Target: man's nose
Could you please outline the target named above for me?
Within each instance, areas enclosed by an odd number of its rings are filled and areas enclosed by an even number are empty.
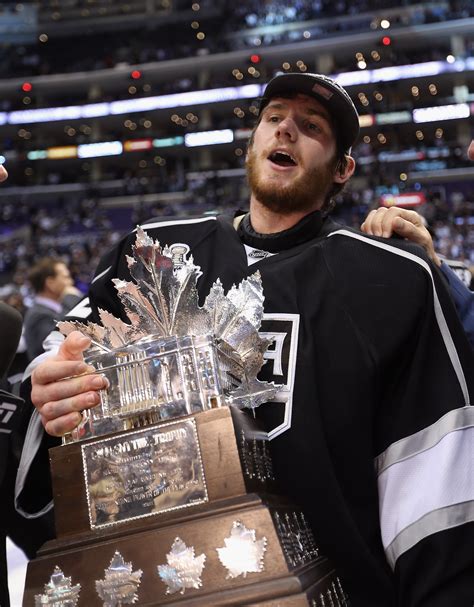
[[[287,138],[294,142],[297,138],[298,130],[295,122],[291,116],[286,116],[279,124],[276,133],[277,137]]]

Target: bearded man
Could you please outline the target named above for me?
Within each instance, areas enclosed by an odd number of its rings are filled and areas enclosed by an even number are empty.
[[[262,333],[272,339],[260,377],[282,385],[274,402],[259,407],[258,414],[266,428],[277,477],[285,491],[306,513],[321,551],[332,560],[354,607],[472,607],[474,558],[474,497],[472,469],[474,426],[472,354],[443,281],[418,246],[401,242],[390,242],[339,226],[328,217],[334,196],[352,176],[356,165],[350,153],[359,131],[358,113],[346,91],[328,77],[312,74],[286,74],[275,77],[267,86],[248,149],[247,164],[251,196],[249,213],[237,212],[236,217],[211,217],[150,221],[142,226],[160,244],[185,243],[203,272],[197,286],[202,301],[218,277],[226,290],[259,269],[266,299]],[[32,374],[32,400],[37,409],[32,424],[42,422],[47,434],[58,437],[72,430],[81,420],[80,412],[97,404],[105,381],[99,374],[72,378],[86,371],[82,353],[90,341],[76,332],[59,343],[57,352],[38,364]],[[130,279],[126,258],[135,239],[132,233],[101,261],[88,298],[71,315],[97,321],[99,307],[127,320],[110,279]]]

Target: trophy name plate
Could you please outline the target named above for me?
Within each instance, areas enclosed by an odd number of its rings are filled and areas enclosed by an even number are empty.
[[[81,446],[90,528],[94,529],[140,518],[205,502],[208,498],[197,435],[195,420],[191,418],[123,434],[88,443]]]

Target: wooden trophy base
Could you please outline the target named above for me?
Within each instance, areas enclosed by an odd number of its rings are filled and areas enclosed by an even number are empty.
[[[104,605],[96,590],[96,581],[101,580],[116,551],[122,555],[124,562],[132,564],[132,571],[142,570],[141,582],[137,590],[138,600],[134,603],[139,605],[228,606],[252,605],[273,606],[325,605],[319,602],[321,596],[327,597],[332,593],[334,605],[343,604],[342,599],[337,603],[337,588],[334,570],[326,558],[301,559],[299,565],[290,567],[270,509],[254,494],[239,500],[231,500],[214,513],[206,512],[187,520],[178,520],[164,528],[150,524],[148,528],[126,536],[105,538],[92,543],[85,541],[52,541],[44,546],[39,557],[29,563],[24,605],[34,605],[34,596],[42,593],[55,567],[59,567],[66,577],[71,577],[71,585],[81,583],[78,604],[90,607]],[[256,530],[256,541],[266,538],[266,548],[261,571],[242,574],[234,578],[228,577],[229,573],[220,561],[217,548],[223,548],[236,520],[250,530]],[[206,555],[200,588],[186,588],[182,594],[178,591],[172,594],[167,593],[167,587],[158,574],[158,565],[167,565],[167,555],[177,537],[194,550],[194,556]]]
[[[102,453],[104,442],[100,439],[58,447],[51,451],[51,457],[58,539],[48,542],[28,566],[23,606],[41,605],[74,606],[166,605],[195,606],[336,607],[348,604],[335,572],[328,560],[320,555],[303,515],[283,498],[276,497],[267,490],[272,487],[271,473],[264,448],[258,444],[251,420],[246,414],[226,408],[220,408],[177,420],[191,420],[196,426],[206,488],[205,498],[194,503],[174,502],[176,507],[159,510],[157,506],[172,495],[169,473],[168,492],[154,497],[155,509],[143,515],[122,517],[115,510],[112,518],[96,517],[97,503],[90,497],[96,490],[86,459],[90,453]],[[171,422],[146,428],[147,437],[179,436]],[[141,429],[130,437],[130,433],[120,433],[121,447],[143,436]],[[166,453],[160,447],[158,460],[165,461],[171,451],[168,443]],[[199,486],[199,474],[193,472],[193,486]],[[120,497],[115,503],[129,503]]]

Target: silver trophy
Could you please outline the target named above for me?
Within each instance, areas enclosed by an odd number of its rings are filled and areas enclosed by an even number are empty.
[[[126,258],[133,281],[112,280],[130,323],[126,323],[103,310],[99,311],[102,325],[69,321],[57,323],[59,329],[65,336],[75,329],[90,337],[93,342],[84,359],[109,380],[109,389],[100,391],[100,405],[83,413],[82,424],[63,439],[65,443],[141,427],[160,421],[184,416],[224,405],[253,408],[272,399],[276,391],[276,385],[257,380],[257,375],[264,361],[263,355],[270,342],[258,335],[263,312],[263,291],[259,272],[255,273],[225,294],[219,279],[214,283],[203,307],[199,307],[196,283],[202,272],[194,263],[187,245],[178,243],[163,248],[138,227],[132,257]]]

